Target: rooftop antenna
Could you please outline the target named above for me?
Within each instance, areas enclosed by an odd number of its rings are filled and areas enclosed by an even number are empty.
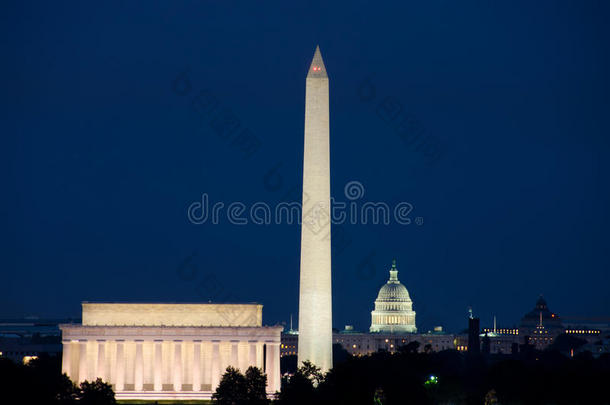
[[[472,307],[468,307],[469,317],[471,319],[475,318],[473,316],[473,312]]]
[[[290,332],[294,331],[293,330],[292,314],[290,314]]]
[[[494,334],[496,333],[496,317],[494,314],[493,322]]]

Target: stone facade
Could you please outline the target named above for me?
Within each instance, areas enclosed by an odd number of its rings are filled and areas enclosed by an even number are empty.
[[[83,303],[83,325],[67,324],[61,325],[63,344],[62,370],[76,383],[100,378],[113,385],[117,399],[140,399],[151,400],[174,399],[209,399],[219,382],[223,372],[230,365],[244,371],[250,366],[255,366],[265,371],[268,378],[268,392],[273,393],[280,390],[279,349],[282,327],[262,327],[262,306],[257,304],[183,304],[95,304]],[[227,318],[227,312],[236,315],[229,321],[234,326],[217,326],[213,324]],[[246,314],[255,315],[255,326]],[[237,308],[244,310],[244,314],[236,313]],[[126,317],[136,313],[140,316]]]
[[[428,333],[414,334],[412,333],[402,334],[368,333],[354,332],[335,332],[333,335],[333,343],[338,343],[352,355],[357,356],[367,355],[381,351],[394,352],[399,351],[401,347],[416,341],[420,344],[418,351],[426,351],[429,344],[429,349],[435,352],[446,350],[456,349],[456,335],[443,333]],[[282,343],[280,349],[281,356],[289,356],[298,353],[298,335],[293,333],[284,333],[282,336]]]
[[[238,326],[260,326],[262,322],[262,304],[215,304],[141,303],[93,303],[83,302],[82,307],[82,325],[87,326],[105,325],[156,326]]]

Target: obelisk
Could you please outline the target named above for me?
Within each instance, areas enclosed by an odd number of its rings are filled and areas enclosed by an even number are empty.
[[[319,48],[317,47],[306,78],[303,183],[300,278],[299,315],[298,360],[299,367],[304,361],[310,361],[324,372],[332,368],[332,308],[331,285],[330,194],[329,106],[329,81]]]

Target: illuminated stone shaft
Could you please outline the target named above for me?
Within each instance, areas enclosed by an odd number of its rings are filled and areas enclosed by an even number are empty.
[[[329,106],[329,82],[325,67],[318,47],[315,52],[306,80],[305,123],[303,179],[303,219],[301,237],[298,362],[310,361],[324,371],[332,369],[332,308],[331,283],[330,194]]]

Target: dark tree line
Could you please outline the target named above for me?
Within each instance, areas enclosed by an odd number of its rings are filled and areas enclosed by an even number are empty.
[[[116,404],[114,393],[111,386],[100,379],[91,382],[85,381],[77,387],[66,375],[61,373],[61,359],[42,354],[38,359],[31,360],[28,364],[19,364],[5,358],[0,358],[0,391],[3,398],[0,402],[8,404],[25,404],[86,405],[107,405]]]
[[[343,404],[358,405],[430,404],[545,405],[610,404],[610,390],[606,387],[610,377],[610,355],[606,354],[594,358],[590,352],[579,353],[572,357],[565,355],[565,350],[571,350],[581,342],[564,339],[550,350],[542,352],[526,346],[515,355],[470,355],[452,350],[437,352],[419,350],[415,342],[402,347],[395,353],[379,352],[369,356],[353,357],[339,350],[332,370],[324,376],[314,365],[308,363],[283,378],[281,390],[274,402],[279,405]],[[2,393],[2,403],[14,403],[106,405],[116,403],[111,386],[100,380],[74,385],[66,375],[61,373],[60,358],[42,356],[24,366],[0,357],[0,389]],[[213,397],[213,402],[222,405],[270,405],[266,393],[267,376],[260,370],[251,366],[243,375],[239,370],[228,367]]]
[[[291,377],[283,378],[278,404],[350,404],[383,405],[406,404],[458,404],[545,405],[610,404],[610,393],[606,385],[610,378],[610,355],[606,354],[596,359],[588,352],[580,353],[571,358],[556,350],[540,351],[526,349],[523,353],[512,355],[469,355],[452,350],[439,352],[419,351],[416,344],[401,347],[397,353],[379,352],[369,356],[353,357],[336,364],[330,372],[320,378],[309,365],[299,368]]]

